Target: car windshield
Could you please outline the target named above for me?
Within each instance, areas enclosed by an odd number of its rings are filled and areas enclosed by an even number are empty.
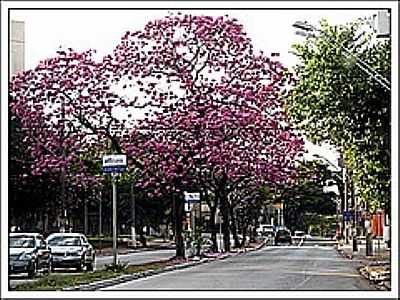
[[[16,236],[14,237],[10,237],[9,246],[11,248],[34,248],[35,246],[35,241],[33,237],[25,236]]]
[[[81,242],[79,237],[58,236],[56,236],[54,237],[53,237],[48,240],[48,244],[51,246],[81,246]]]

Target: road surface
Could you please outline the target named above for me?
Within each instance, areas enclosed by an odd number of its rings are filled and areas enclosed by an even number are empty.
[[[169,272],[109,287],[103,290],[231,290],[368,290],[372,289],[366,280],[361,277],[355,269],[361,263],[340,257],[334,248],[330,246],[322,247],[316,246],[275,246],[269,247],[242,255],[177,271]]]

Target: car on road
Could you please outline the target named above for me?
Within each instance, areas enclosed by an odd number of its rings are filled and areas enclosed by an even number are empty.
[[[273,237],[275,233],[275,229],[274,225],[270,224],[261,224],[256,230],[258,235],[260,236],[269,237]]]
[[[292,244],[292,240],[291,235],[289,230],[284,229],[280,229],[276,232],[275,237],[275,245],[283,244],[287,244],[291,245]]]
[[[294,237],[299,238],[305,238],[305,233],[306,232],[302,231],[296,230],[298,231],[294,231]]]
[[[33,278],[39,272],[50,273],[52,264],[52,255],[42,235],[38,233],[10,233],[9,238],[9,274],[23,273],[27,273],[29,278]]]
[[[95,259],[95,252],[93,246],[88,241],[85,235],[80,233],[54,233],[49,235],[46,240],[51,251],[53,259],[53,268],[75,268],[79,271],[91,271],[94,269]]]

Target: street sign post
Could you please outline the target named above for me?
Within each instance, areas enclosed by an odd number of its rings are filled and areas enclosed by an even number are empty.
[[[112,191],[113,197],[112,201],[113,213],[113,264],[117,266],[117,202],[116,204],[117,196],[117,174],[122,173],[126,170],[126,155],[120,154],[114,154],[112,155],[107,155],[103,156],[103,173],[112,175]]]

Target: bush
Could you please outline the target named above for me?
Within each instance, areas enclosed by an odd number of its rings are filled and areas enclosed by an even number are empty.
[[[110,271],[118,273],[126,271],[128,267],[128,264],[107,264],[105,267],[105,271]]]

